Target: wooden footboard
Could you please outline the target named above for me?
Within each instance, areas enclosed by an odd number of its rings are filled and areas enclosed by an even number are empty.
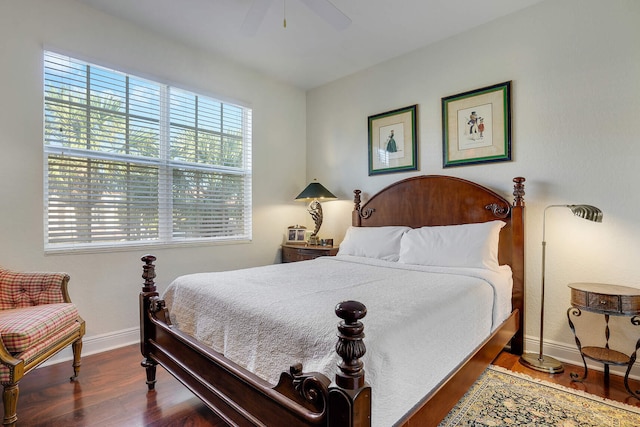
[[[365,381],[363,366],[360,359],[365,353],[363,326],[360,321],[366,314],[366,307],[359,302],[349,301],[338,304],[335,312],[342,320],[338,327],[337,353],[342,359],[333,383],[322,373],[303,373],[301,365],[292,366],[289,372],[283,372],[278,383],[275,387],[187,335],[172,326],[163,300],[159,298],[154,281],[155,275],[154,256],[147,255],[142,258],[144,285],[140,297],[142,366],[146,369],[148,386],[151,391],[155,386],[155,373],[158,363],[185,385],[211,409],[230,425],[249,426],[304,426],[365,427],[371,425],[371,389]]]

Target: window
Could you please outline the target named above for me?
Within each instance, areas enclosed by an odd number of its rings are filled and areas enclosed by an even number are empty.
[[[50,52],[44,52],[45,247],[47,251],[148,244],[251,239],[251,110]]]

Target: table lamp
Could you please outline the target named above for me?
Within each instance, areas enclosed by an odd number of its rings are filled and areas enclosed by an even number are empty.
[[[315,226],[314,230],[310,238],[310,244],[318,244],[318,235],[323,219],[322,209],[318,199],[322,199],[327,200],[336,199],[338,198],[322,185],[315,180],[311,183],[294,199],[303,201],[310,202],[308,210],[314,220]]]
[[[539,354],[530,353],[526,353],[521,356],[520,361],[523,365],[532,369],[553,374],[563,372],[564,368],[561,362],[553,358],[543,354],[543,335],[544,313],[545,274],[545,258],[546,248],[545,231],[546,213],[548,209],[558,207],[564,207],[569,208],[574,215],[581,218],[598,223],[602,223],[603,214],[601,210],[596,207],[589,205],[550,205],[545,208],[543,218],[542,264],[541,300]]]

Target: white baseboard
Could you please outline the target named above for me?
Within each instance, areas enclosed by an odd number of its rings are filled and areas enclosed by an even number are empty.
[[[140,335],[139,328],[135,327],[110,333],[84,338],[83,343],[82,355],[86,356],[99,353],[129,345],[140,343]],[[545,341],[544,346],[544,354],[555,358],[562,362],[582,367],[583,363],[580,354],[575,346],[571,346],[561,343]],[[46,366],[58,363],[71,361],[73,358],[71,347],[68,347],[39,366]],[[524,343],[526,351],[537,353],[539,352],[539,341],[537,338],[525,337]],[[626,366],[616,366],[610,365],[610,372],[615,375],[624,376],[626,371]],[[592,361],[587,359],[587,363],[588,369],[602,372],[604,368],[603,364]],[[631,371],[630,378],[636,380],[640,380],[640,366],[636,365]],[[577,373],[582,374],[582,369]]]
[[[83,337],[82,357],[99,353],[129,345],[140,343],[140,331],[138,327],[127,329],[90,337]],[[39,366],[42,367],[58,363],[72,361],[73,357],[71,346],[69,346]]]
[[[584,366],[580,353],[575,345],[571,346],[563,343],[544,341],[543,353],[556,359],[561,362],[579,366],[581,367],[577,373],[582,375],[583,371],[582,367]],[[526,352],[532,352],[538,354],[540,342],[537,338],[525,337],[524,344]],[[605,368],[603,364],[586,358],[588,370],[593,370],[603,372]],[[626,372],[627,367],[610,365],[610,373],[620,376],[624,376]],[[632,369],[630,373],[629,378],[636,380],[640,379],[640,367],[637,363]]]

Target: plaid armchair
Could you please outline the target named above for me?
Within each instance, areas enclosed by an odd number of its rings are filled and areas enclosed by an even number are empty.
[[[72,304],[68,294],[67,285],[70,278],[66,273],[25,273],[9,271],[0,267],[0,382],[4,386],[3,394],[4,416],[3,425],[14,426],[17,420],[18,383],[24,375],[69,345],[72,345],[74,359],[73,364],[74,374],[71,380],[75,380],[79,372],[81,358],[82,338],[85,332],[85,323],[78,313],[76,306]]]

